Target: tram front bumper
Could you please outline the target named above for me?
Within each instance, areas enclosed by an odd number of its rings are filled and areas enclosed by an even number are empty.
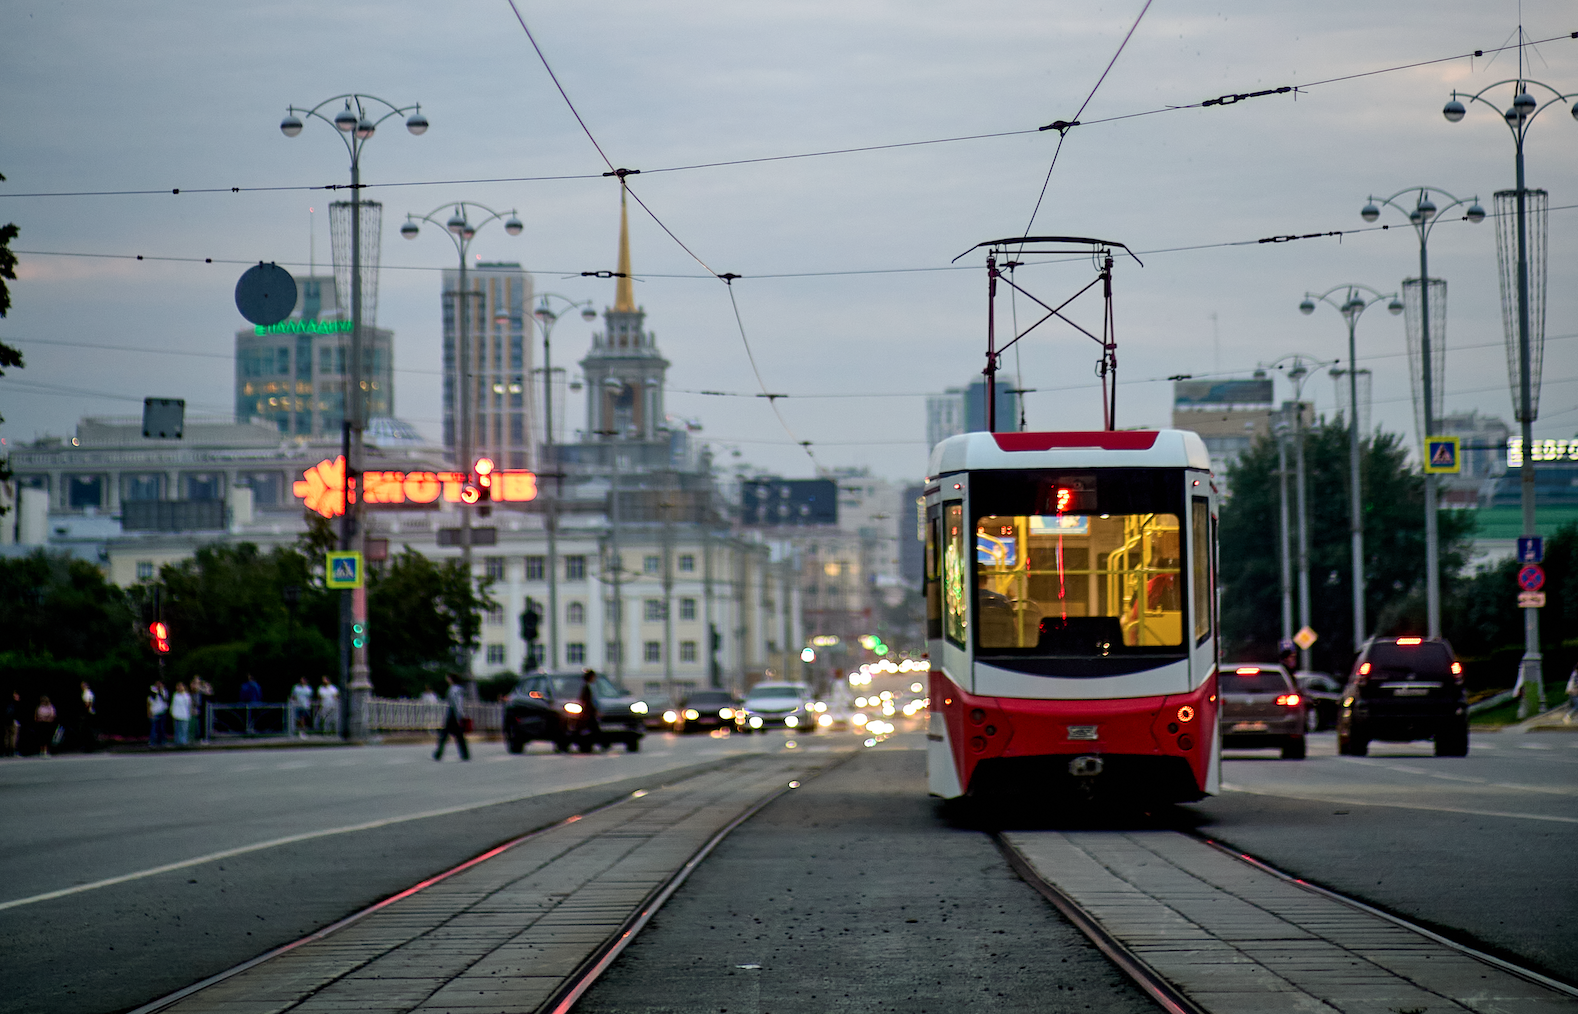
[[[933,672],[932,708],[940,706],[960,783],[970,795],[1053,793],[1062,785],[1096,782],[1117,792],[1181,801],[1204,797],[1215,739],[1217,710],[1215,677],[1187,694],[1103,700],[1042,700],[977,696],[964,693],[946,677]]]

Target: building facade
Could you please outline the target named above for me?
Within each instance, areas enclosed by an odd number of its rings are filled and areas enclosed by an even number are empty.
[[[446,269],[442,274],[444,395],[443,400],[444,445],[457,467],[469,468],[470,462],[458,462],[462,439],[461,425],[468,425],[472,457],[488,456],[504,469],[535,468],[535,449],[541,435],[536,433],[531,332],[532,280],[518,263],[484,262],[468,268],[463,289],[459,269]],[[463,346],[468,352],[469,420],[460,422],[460,352]],[[464,346],[458,333],[465,323]]]

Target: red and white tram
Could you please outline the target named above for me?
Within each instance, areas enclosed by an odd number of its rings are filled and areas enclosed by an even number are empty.
[[[1075,786],[1101,798],[1155,802],[1195,800],[1219,791],[1220,765],[1217,688],[1216,537],[1218,499],[1204,442],[1191,431],[967,433],[944,440],[932,451],[926,495],[926,591],[931,668],[928,767],[930,793],[942,797],[1050,798]]]

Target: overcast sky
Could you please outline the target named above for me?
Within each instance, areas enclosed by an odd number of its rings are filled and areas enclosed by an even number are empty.
[[[215,265],[25,254],[0,336],[24,350],[28,366],[0,381],[1,434],[11,443],[70,432],[82,415],[135,414],[144,395],[186,397],[190,412],[231,412],[235,281],[248,261],[306,262],[314,216],[320,261],[328,249],[326,191],[28,198],[9,195],[46,191],[312,186],[347,180],[345,149],[322,122],[287,140],[276,127],[285,110],[354,90],[421,107],[433,126],[419,138],[389,124],[366,146],[362,179],[371,183],[591,174],[593,179],[376,188],[386,216],[378,324],[396,331],[396,414],[438,435],[440,279],[454,249],[431,231],[408,243],[395,232],[403,216],[461,198],[519,210],[525,233],[481,232],[473,249],[486,260],[520,260],[541,289],[611,304],[614,284],[577,275],[614,266],[619,194],[503,0],[323,4],[10,0],[0,13],[0,220],[20,225],[19,250],[230,259]],[[1118,2],[607,2],[594,5],[516,1],[564,87],[615,165],[646,170],[631,187],[712,270],[733,273],[741,317],[768,389],[793,396],[778,407],[823,466],[857,465],[898,480],[925,472],[925,393],[968,382],[983,364],[986,298],[980,254],[940,268],[980,240],[1023,234],[1058,138],[1056,132],[660,174],[669,166],[1026,129],[1074,116],[1144,3]],[[1143,253],[1115,271],[1121,426],[1168,424],[1171,374],[1247,373],[1289,352],[1344,356],[1347,334],[1335,310],[1298,314],[1304,292],[1357,281],[1389,293],[1418,268],[1411,230],[1171,253],[1166,248],[1360,227],[1364,198],[1425,184],[1484,201],[1513,183],[1513,142],[1500,117],[1481,105],[1455,126],[1439,114],[1452,88],[1474,91],[1518,73],[1516,52],[1315,86],[1305,92],[1072,128],[1050,180],[1034,231],[1111,238]],[[1296,3],[1155,1],[1082,118],[1090,121],[1248,91],[1294,85],[1500,46],[1515,36],[1515,0]],[[764,401],[685,392],[758,392],[725,289],[635,207],[631,225],[637,297],[671,367],[667,409],[746,462],[793,476],[813,469]],[[1450,282],[1445,406],[1510,417],[1493,223],[1442,222],[1431,241],[1432,274]],[[1578,430],[1578,209],[1551,212],[1545,381],[1536,435],[1565,438]],[[1094,343],[1069,328],[1044,327],[1004,363],[1022,374],[1030,429],[1099,428]],[[1359,322],[1359,354],[1375,372],[1374,422],[1413,435],[1402,322],[1378,307]],[[1529,133],[1528,184],[1549,189],[1553,206],[1578,205],[1578,129],[1566,102],[1543,112]],[[1559,38],[1529,54],[1532,78],[1578,93],[1578,40]],[[1059,302],[1093,277],[1088,261],[1019,269],[1021,284]],[[1578,31],[1571,0],[1524,0],[1521,17],[1536,40]],[[568,316],[555,333],[556,361],[580,358],[593,326]],[[1322,376],[1307,388],[1323,413],[1333,409],[1333,384]],[[1071,309],[1085,327],[1099,327],[1099,302]],[[890,272],[789,278],[751,276],[834,271]],[[159,349],[128,353],[49,342]]]

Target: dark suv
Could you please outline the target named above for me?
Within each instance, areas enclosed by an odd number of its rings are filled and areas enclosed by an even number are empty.
[[[1364,757],[1372,740],[1399,742],[1433,738],[1436,756],[1465,756],[1468,752],[1467,711],[1463,669],[1446,640],[1417,637],[1391,637],[1370,639],[1362,649],[1341,699],[1337,725],[1339,754]]]
[[[524,677],[506,700],[503,717],[503,730],[510,753],[521,753],[531,740],[550,740],[558,752],[566,752],[574,745],[584,752],[596,747],[606,748],[613,743],[623,743],[629,753],[638,751],[645,732],[644,722],[647,706],[622,687],[603,676],[596,677],[593,687],[600,733],[595,740],[576,734],[582,726],[580,696],[585,681],[582,673],[535,674]]]
[[[1303,759],[1306,755],[1306,718],[1301,696],[1291,677],[1280,664],[1262,664],[1226,665],[1219,669],[1218,689],[1221,696],[1220,722],[1223,747],[1255,748],[1280,747],[1283,759]]]

